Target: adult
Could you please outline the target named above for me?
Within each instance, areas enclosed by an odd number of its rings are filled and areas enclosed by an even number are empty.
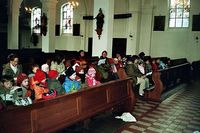
[[[126,71],[128,76],[133,78],[134,83],[139,84],[139,95],[143,96],[144,94],[144,89],[148,88],[149,86],[149,79],[144,75],[146,74],[141,73],[141,72],[138,67],[139,61],[139,57],[136,55],[133,56],[129,59],[127,64],[126,67]]]
[[[18,64],[19,62],[19,57],[15,54],[10,54],[7,59],[8,59],[8,63],[3,66],[3,70],[2,75],[7,75],[13,77],[15,81],[17,80],[17,76],[21,73],[22,73],[22,66]]]

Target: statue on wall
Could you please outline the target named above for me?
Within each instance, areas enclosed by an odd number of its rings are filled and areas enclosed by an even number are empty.
[[[97,33],[99,40],[102,33],[104,21],[104,15],[101,8],[100,7],[99,12],[95,18],[96,20],[96,30],[95,30]]]

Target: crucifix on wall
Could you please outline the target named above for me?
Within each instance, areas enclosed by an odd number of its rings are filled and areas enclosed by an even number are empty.
[[[99,39],[100,39],[101,33],[102,35],[104,21],[104,15],[101,8],[100,7],[99,12],[95,18],[96,20],[96,29],[95,30],[97,34]]]

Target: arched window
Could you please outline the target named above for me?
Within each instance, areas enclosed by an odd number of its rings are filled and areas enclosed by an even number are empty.
[[[69,3],[64,4],[61,8],[61,29],[62,33],[72,33],[73,23],[73,6]]]
[[[31,16],[31,27],[32,33],[41,33],[41,27],[40,29],[41,23],[41,8],[35,7],[32,9]]]
[[[190,0],[169,0],[169,27],[179,27],[177,28],[185,27],[189,27],[189,23],[190,9]]]

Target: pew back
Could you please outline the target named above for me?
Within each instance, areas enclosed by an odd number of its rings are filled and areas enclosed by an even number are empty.
[[[11,107],[4,110],[0,112],[0,132],[9,133],[14,133],[18,132],[22,133],[35,132],[53,132],[71,125],[77,122],[88,118],[100,112],[105,111],[114,107],[119,107],[125,111],[132,111],[134,103],[134,96],[132,92],[132,89],[129,84],[129,78],[126,79],[116,80],[93,87],[89,88],[84,88],[80,91],[69,94],[62,95],[52,99],[46,101],[42,100],[35,103],[29,106],[21,107]]]

